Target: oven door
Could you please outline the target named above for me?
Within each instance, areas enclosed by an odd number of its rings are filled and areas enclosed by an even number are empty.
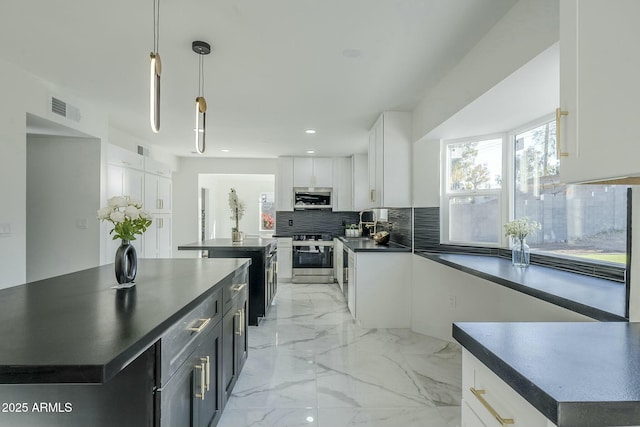
[[[297,283],[322,283],[333,282],[333,241],[294,241],[292,249],[292,282]]]

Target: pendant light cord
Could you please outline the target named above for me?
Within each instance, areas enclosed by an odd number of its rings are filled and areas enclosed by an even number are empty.
[[[203,54],[199,54],[199,67],[198,88],[198,96],[204,96],[205,81],[204,68],[204,62]]]
[[[160,6],[160,0],[153,0],[153,17],[154,43],[153,45],[154,53],[157,53],[159,49],[159,42]]]

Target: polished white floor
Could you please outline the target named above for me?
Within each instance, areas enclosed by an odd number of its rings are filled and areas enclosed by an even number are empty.
[[[219,427],[348,427],[352,426],[365,427],[449,427],[460,426],[461,374],[461,353],[458,345],[418,334],[405,329],[364,329],[357,326],[352,319],[338,285],[281,283],[269,314],[258,327],[249,327],[250,354],[219,423]]]

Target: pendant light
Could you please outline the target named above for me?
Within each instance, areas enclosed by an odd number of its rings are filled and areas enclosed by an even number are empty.
[[[153,0],[153,28],[154,32],[153,39],[154,41],[153,50],[150,54],[150,123],[152,131],[158,134],[160,127],[160,78],[162,66],[159,51],[159,0]]]
[[[204,77],[203,58],[210,53],[211,49],[209,44],[203,41],[192,41],[192,50],[199,55],[198,88],[198,95],[195,101],[195,142],[196,150],[199,154],[203,154],[205,152],[206,126],[206,112],[207,106],[204,94]]]

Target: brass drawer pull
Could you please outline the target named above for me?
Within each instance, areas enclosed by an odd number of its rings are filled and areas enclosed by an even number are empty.
[[[205,399],[205,370],[204,361],[200,364],[195,366],[195,369],[200,370],[200,393],[196,393],[194,396],[203,400]]]
[[[482,395],[486,393],[486,390],[476,389],[471,386],[470,390],[479,401],[502,426],[511,425],[515,423],[513,418],[505,418],[501,417],[495,409],[486,401]]]
[[[205,363],[206,365],[206,379],[205,383],[206,391],[210,391],[210,356],[206,356],[206,357],[201,358],[201,362]]]
[[[235,314],[235,316],[239,318],[238,322],[238,326],[235,332],[236,335],[242,335],[242,312],[241,310],[237,310]]]
[[[191,327],[187,328],[187,330],[192,331],[198,333],[202,331],[209,323],[211,320],[211,318],[206,318],[208,319],[199,319],[202,323],[197,327]]]
[[[245,288],[247,285],[247,283],[243,283],[231,287],[231,290],[235,292],[238,292]]]

